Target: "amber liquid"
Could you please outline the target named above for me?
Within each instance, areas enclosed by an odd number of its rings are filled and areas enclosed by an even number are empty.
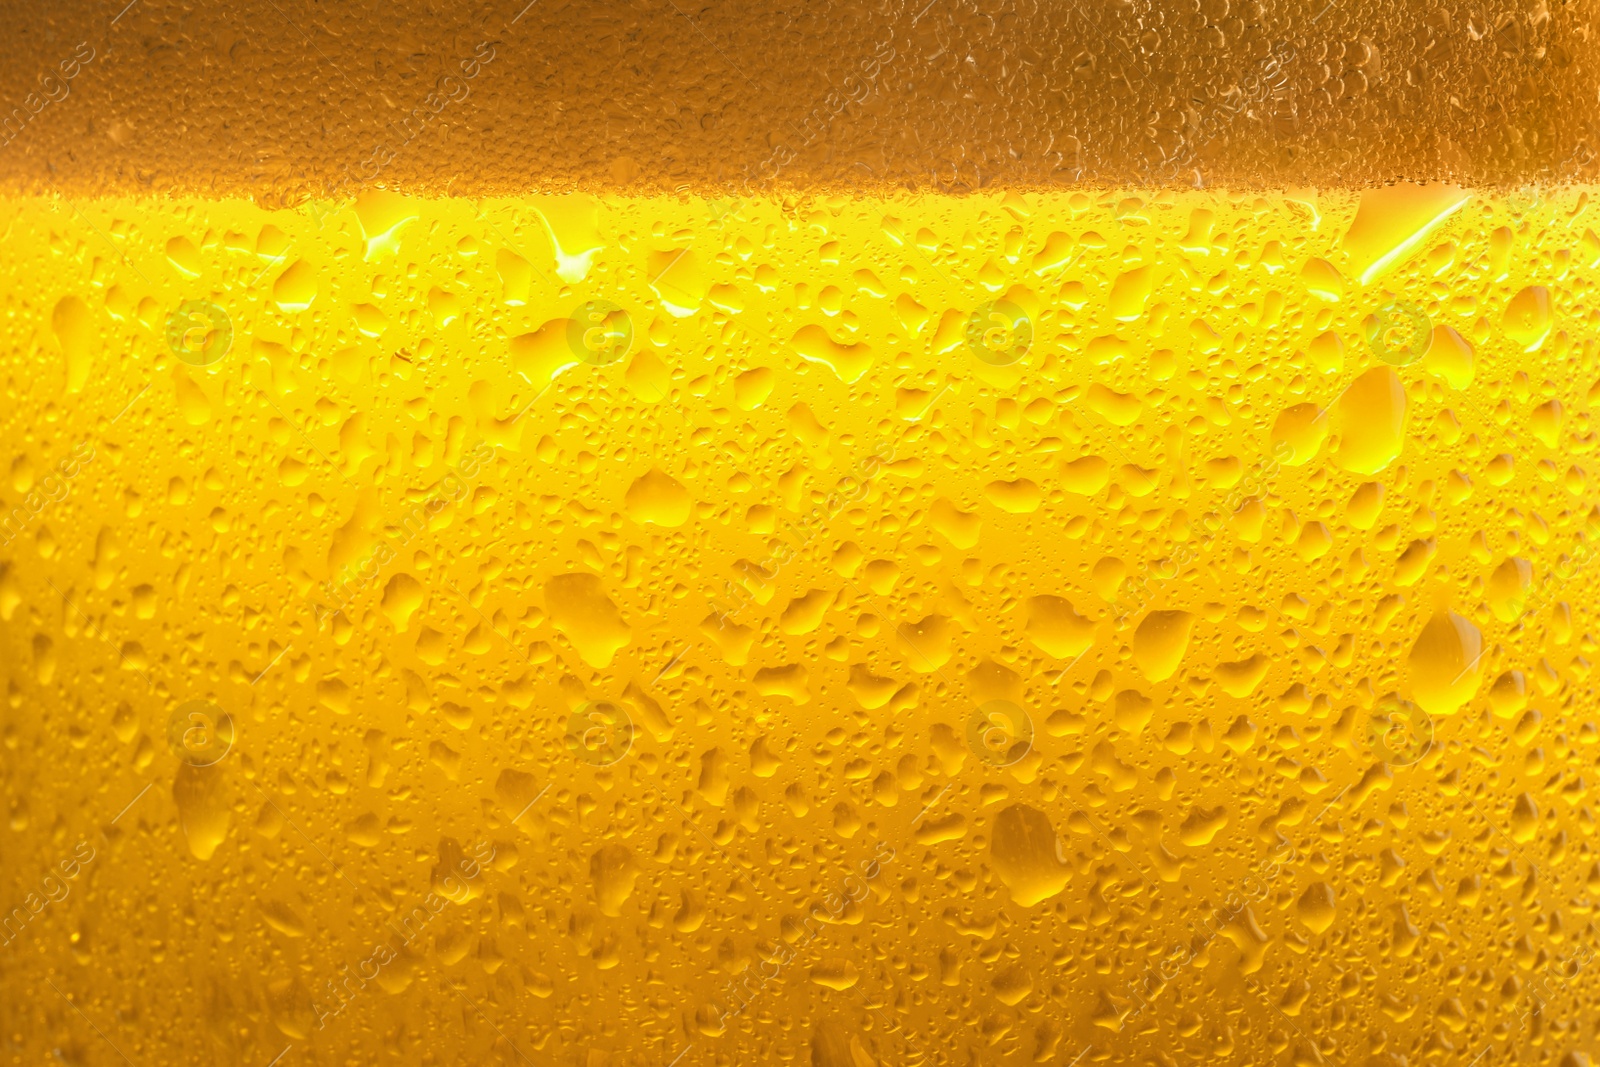
[[[991,1063],[1566,1063],[1593,1043],[1595,539],[1595,210],[1578,190],[1536,204],[1442,186],[1357,193],[1181,194],[1132,191],[717,199],[576,194],[467,201],[372,192],[275,211],[227,199],[7,201],[0,641],[6,690],[2,978],[14,1062],[246,1063],[874,1064]]]

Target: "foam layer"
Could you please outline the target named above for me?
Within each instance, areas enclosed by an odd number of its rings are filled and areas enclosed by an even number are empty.
[[[966,0],[784,5],[657,2],[442,5],[412,1],[326,5],[260,0],[224,5],[8,3],[0,52],[3,188],[93,196],[157,192],[254,197],[270,207],[377,183],[417,194],[504,195],[538,191],[898,190],[1122,184],[1266,189],[1435,179],[1504,187],[1594,179],[1600,72],[1592,43],[1594,13],[1587,4],[1502,5],[1190,0],[1186,3],[976,4]]]

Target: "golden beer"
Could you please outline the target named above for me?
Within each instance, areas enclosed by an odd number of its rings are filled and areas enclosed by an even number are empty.
[[[228,48],[361,80],[328,140],[188,172],[112,94],[157,67],[158,15],[127,8],[86,53],[34,42],[51,81],[0,157],[6,411],[0,423],[0,664],[5,680],[0,975],[7,1063],[728,1064],[1586,1064],[1596,1042],[1595,635],[1600,231],[1581,128],[1595,110],[1573,14],[1471,22],[1422,14],[1432,68],[1338,14],[1277,39],[1251,28],[1268,15],[1205,2],[1186,14],[1133,5],[1086,12],[1068,117],[1109,127],[1119,100],[1160,96],[1159,64],[1117,82],[1109,56],[1206,53],[1214,29],[1232,65],[1174,147],[1161,132],[1061,136],[1008,157],[1001,126],[946,173],[911,166],[955,152],[893,87],[945,85],[926,102],[1008,116],[1006,99],[964,104],[940,50],[1072,56],[1053,29],[1033,52],[1015,23],[966,6],[851,13],[824,34],[836,83],[790,108],[733,29],[775,33],[770,12],[628,12],[751,89],[750,115],[686,127],[643,119],[635,148],[606,155],[582,137],[519,177],[550,101],[634,100],[635,70],[609,88],[533,87],[536,46],[596,77],[567,31],[614,43],[606,20],[575,9],[474,12],[385,106],[350,34],[381,16],[287,10],[263,44]],[[1478,159],[1380,127],[1404,182],[1370,151],[1349,163],[1332,118],[1406,100],[1405,77],[1455,63],[1501,71],[1506,109],[1567,101],[1521,124],[1521,156],[1429,94],[1417,105]],[[195,138],[226,145],[217,100],[197,107]],[[77,169],[52,163],[86,122],[96,134]],[[722,122],[730,157],[686,163],[673,144],[709,149]],[[1470,25],[1489,58],[1456,56]],[[704,88],[681,69],[650,83]],[[161,93],[217,77],[196,68]]]

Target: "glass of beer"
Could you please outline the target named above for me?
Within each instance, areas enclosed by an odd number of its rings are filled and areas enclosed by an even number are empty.
[[[582,4],[170,7],[72,1],[15,13],[0,82],[4,414],[0,414],[1,1012],[5,1063],[745,1065],[1179,1064],[1584,1066],[1597,1046],[1597,592],[1600,213],[1591,196],[1599,89],[1591,9],[1187,3]]]

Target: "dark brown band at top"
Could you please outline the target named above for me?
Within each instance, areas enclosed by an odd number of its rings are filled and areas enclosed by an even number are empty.
[[[560,189],[747,194],[779,189],[936,190],[1083,185],[1274,187],[1439,179],[1483,187],[1590,180],[1600,168],[1600,46],[1594,0],[1477,4],[1315,0],[1269,6],[1257,0],[762,0],[511,0],[463,3],[306,0],[60,0],[47,5],[4,0],[0,44],[0,191],[76,195],[161,194],[240,195],[275,205],[353,193],[372,183],[423,194],[498,195]]]

